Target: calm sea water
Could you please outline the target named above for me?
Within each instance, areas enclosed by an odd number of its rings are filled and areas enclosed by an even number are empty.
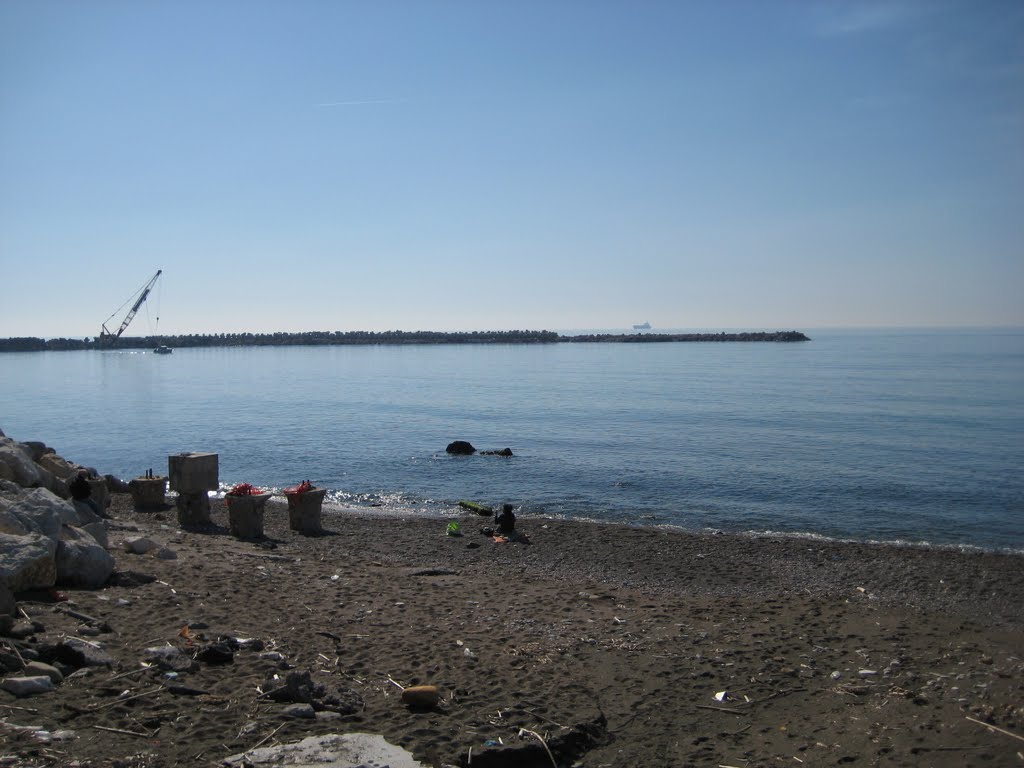
[[[803,533],[845,538],[1024,549],[1024,330],[892,331],[809,331],[814,341],[796,344],[561,344],[545,346],[310,347],[175,350],[175,354],[65,352],[0,354],[0,429],[17,440],[42,440],[70,459],[125,478],[167,468],[167,455],[184,451],[218,452],[223,485],[245,482],[278,489],[308,478],[341,503],[391,506],[426,514],[454,514],[458,499],[517,504],[529,513],[738,531]],[[515,457],[449,457],[443,449],[452,439],[470,440],[478,449],[512,448]]]

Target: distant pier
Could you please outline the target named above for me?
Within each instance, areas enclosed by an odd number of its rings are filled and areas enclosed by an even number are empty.
[[[341,332],[194,334],[187,335],[105,338],[101,347],[98,338],[60,338],[48,339],[29,337],[0,339],[0,352],[93,350],[120,350],[150,349],[163,345],[175,349],[202,347],[381,345],[482,344],[624,343],[715,342],[765,342],[784,343],[810,341],[809,337],[798,331],[739,332],[668,334],[656,333],[563,335],[549,331],[514,331],[437,332],[419,331],[353,331]]]

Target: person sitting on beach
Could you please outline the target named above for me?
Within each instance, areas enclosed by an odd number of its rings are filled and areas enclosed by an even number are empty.
[[[499,533],[506,535],[513,533],[515,525],[516,517],[514,513],[512,504],[504,504],[501,511],[495,515],[495,522],[498,528]]]
[[[92,497],[92,489],[88,479],[88,474],[86,470],[80,470],[74,480],[70,483],[68,487],[74,502],[83,504],[90,508],[97,516],[103,516],[98,504]]]

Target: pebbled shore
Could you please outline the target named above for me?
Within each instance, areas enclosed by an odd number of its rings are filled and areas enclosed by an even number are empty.
[[[264,542],[242,542],[228,536],[223,501],[213,501],[214,528],[203,532],[178,531],[173,508],[157,513],[135,513],[127,496],[114,495],[112,541],[143,535],[178,552],[176,561],[117,552],[119,578],[101,591],[69,591],[73,610],[106,622],[112,631],[93,637],[118,663],[72,677],[55,692],[20,701],[0,692],[0,717],[8,723],[74,730],[75,739],[41,746],[28,732],[0,729],[0,765],[111,766],[217,765],[230,754],[312,735],[356,731],[379,733],[431,765],[472,765],[551,765],[528,730],[554,744],[562,726],[588,727],[589,742],[555,755],[559,764],[583,766],[951,766],[1024,765],[1024,742],[981,723],[1024,737],[1024,560],[1021,556],[732,535],[707,535],[524,517],[516,525],[528,541],[497,543],[479,533],[487,518],[463,517],[463,537],[445,536],[446,520],[400,519],[348,510],[324,511],[325,536],[308,538],[289,531],[283,502],[268,506]],[[201,695],[174,695],[158,669],[139,670],[143,649],[160,645],[198,648],[220,636],[260,639],[265,651],[239,650],[230,664],[206,664],[178,679]],[[264,696],[269,675],[302,671],[360,704],[352,714],[288,719],[283,704]],[[82,624],[45,595],[18,602],[42,627],[33,643],[79,633]],[[401,705],[398,685],[436,684],[445,698],[437,710],[414,712]]]

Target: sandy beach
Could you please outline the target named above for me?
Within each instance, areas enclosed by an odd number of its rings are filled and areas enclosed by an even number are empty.
[[[75,732],[73,738],[42,743],[27,730],[1,729],[0,766],[212,766],[247,750],[329,733],[372,732],[411,751],[424,765],[649,766],[1024,766],[1024,557],[778,538],[711,535],[520,517],[517,540],[499,543],[479,531],[490,520],[466,514],[460,537],[446,536],[446,520],[395,518],[349,510],[324,510],[325,536],[305,537],[289,530],[283,500],[268,504],[263,541],[239,541],[228,533],[224,501],[213,501],[213,526],[203,531],[180,531],[172,505],[161,512],[136,512],[128,495],[113,495],[110,530],[118,572],[104,589],[20,596],[18,606],[38,627],[22,644],[41,648],[67,637],[85,637],[111,655],[111,665],[82,668],[54,692],[21,700],[0,692],[0,718],[9,724]],[[313,687],[314,717],[297,715],[278,694],[292,679]],[[435,707],[417,711],[402,704],[402,687],[436,685],[443,700]],[[163,646],[197,658],[190,669],[168,674],[145,651]],[[120,542],[142,535],[175,551],[176,560],[121,552]]]

